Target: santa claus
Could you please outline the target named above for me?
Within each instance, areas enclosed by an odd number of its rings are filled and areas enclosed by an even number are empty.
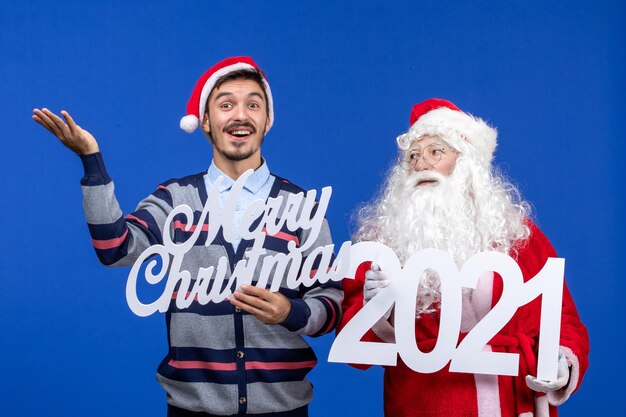
[[[496,251],[508,254],[518,262],[526,282],[540,271],[549,257],[557,256],[549,241],[529,217],[530,209],[515,187],[491,165],[497,137],[496,131],[482,120],[463,112],[451,102],[439,99],[430,99],[413,106],[409,131],[397,138],[399,153],[398,163],[393,167],[379,196],[372,202],[359,210],[356,241],[379,241],[392,248],[403,263],[420,249],[435,248],[447,251],[460,267],[472,255],[485,251]],[[413,416],[434,417],[467,416],[557,416],[556,407],[566,401],[579,386],[588,365],[588,335],[566,286],[563,295],[558,374],[553,382],[535,378],[540,310],[539,298],[519,308],[507,325],[485,347],[493,352],[511,352],[520,354],[519,377],[449,372],[448,366],[438,372],[426,374],[414,372],[399,359],[397,366],[385,367],[384,386],[385,417]],[[439,278],[436,272],[427,270],[420,279],[415,320],[416,343],[426,353],[435,345],[439,329],[440,301]],[[381,289],[388,285],[391,279],[374,261],[360,265],[354,280],[344,280],[345,295],[341,328]],[[484,273],[475,289],[464,289],[460,340],[484,317],[497,302],[503,291],[502,279],[495,273]],[[366,341],[390,342],[394,340],[393,314],[392,310],[363,337]]]

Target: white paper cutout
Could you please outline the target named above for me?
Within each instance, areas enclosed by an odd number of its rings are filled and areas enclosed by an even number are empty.
[[[232,296],[230,288],[251,283],[258,263],[262,262],[256,285],[277,292],[286,271],[286,285],[290,289],[354,277],[357,267],[364,261],[376,261],[391,279],[391,283],[366,304],[337,337],[330,351],[328,361],[395,366],[398,354],[411,369],[422,373],[436,372],[450,363],[450,371],[502,375],[518,375],[519,354],[482,351],[485,345],[511,318],[518,308],[541,295],[542,300],[538,357],[538,379],[555,380],[557,371],[563,285],[564,259],[550,257],[538,275],[524,284],[520,268],[512,258],[499,252],[482,252],[468,259],[459,272],[449,253],[434,249],[425,249],[412,256],[403,267],[392,249],[379,242],[344,242],[331,265],[334,244],[311,249],[319,235],[332,193],[331,187],[323,188],[314,214],[316,191],[288,195],[281,219],[277,215],[283,202],[283,196],[253,201],[243,214],[239,227],[235,231],[232,221],[237,201],[246,181],[253,171],[248,169],[232,186],[221,210],[219,206],[219,187],[224,178],[218,177],[210,191],[198,223],[194,225],[193,209],[186,205],[177,206],[167,217],[163,230],[163,244],[152,245],[139,256],[129,274],[126,289],[127,302],[133,312],[141,317],[167,311],[177,285],[176,306],[182,309],[189,307],[194,300],[203,305],[212,302],[220,302]],[[436,344],[432,352],[422,353],[415,342],[415,311],[419,277],[426,268],[439,273],[441,288],[441,320]],[[210,245],[221,226],[225,240],[231,243],[239,236],[254,243],[235,267],[225,286],[228,263],[227,257],[221,257],[216,265],[194,271],[181,270],[184,255],[195,245],[207,221],[209,225],[206,246]],[[504,283],[503,294],[496,306],[477,324],[457,347],[461,318],[462,287],[475,288],[479,276],[487,270],[501,274]],[[361,338],[391,307],[395,307],[394,322],[396,343],[359,342]],[[288,241],[288,252],[267,256],[263,244],[266,236],[279,233],[284,225],[291,231],[302,229],[308,232],[305,242]],[[164,291],[157,299],[147,304],[140,302],[137,291],[142,264],[153,256],[161,259],[160,268],[156,259],[149,260],[143,272],[146,283],[152,285],[160,284],[167,275]],[[172,236],[174,218],[180,215],[185,219],[185,231],[194,231],[186,241],[174,244]],[[311,277],[312,265],[316,258],[321,258],[316,273]],[[303,262],[302,252],[310,249],[310,254]],[[260,216],[262,221],[252,230],[252,225]]]
[[[500,252],[482,252],[468,259],[459,272],[450,255],[443,251],[432,249],[421,250],[407,261],[404,268],[400,268],[398,258],[394,259],[382,243],[361,242],[351,246],[358,254],[351,260],[348,278],[353,278],[359,264],[365,260],[375,260],[391,279],[390,284],[382,290],[357,313],[338,335],[330,351],[328,361],[335,362],[387,365],[396,365],[396,352],[410,368],[417,372],[427,373],[439,371],[450,362],[450,371],[457,372],[503,375],[518,375],[519,355],[514,353],[491,352],[483,351],[483,347],[506,325],[520,307],[542,295],[537,372],[539,380],[556,380],[557,371],[564,270],[564,258],[549,258],[541,271],[524,284],[521,269],[512,258]],[[415,332],[415,311],[419,277],[425,269],[431,269],[439,274],[441,285],[441,314],[437,343],[430,353],[422,353],[416,345]],[[503,294],[496,305],[467,335],[457,348],[461,317],[462,287],[475,288],[479,277],[484,271],[494,271],[501,275],[503,280]],[[361,342],[362,337],[385,313],[394,304],[395,343]]]
[[[127,282],[126,295],[128,305],[135,314],[144,317],[154,313],[167,311],[177,285],[176,306],[181,309],[189,307],[196,296],[199,303],[220,302],[233,295],[230,289],[235,282],[237,286],[252,283],[253,273],[261,261],[261,272],[255,285],[265,287],[269,285],[271,291],[278,291],[283,276],[286,271],[286,286],[295,290],[301,285],[310,286],[317,282],[338,281],[343,278],[347,263],[342,261],[339,255],[331,265],[334,244],[312,249],[313,255],[320,254],[320,262],[314,277],[310,276],[315,256],[310,256],[303,262],[303,253],[311,248],[319,235],[332,193],[332,187],[323,188],[318,202],[316,202],[317,191],[312,190],[307,193],[289,194],[282,217],[278,218],[278,212],[284,197],[269,198],[267,202],[260,200],[254,200],[244,213],[239,227],[235,230],[232,221],[239,196],[245,183],[254,170],[248,170],[235,181],[224,202],[224,207],[219,208],[219,188],[224,178],[219,177],[212,187],[197,224],[194,225],[193,210],[187,205],[176,206],[169,214],[163,228],[163,244],[152,245],[140,255],[131,269]],[[221,226],[225,240],[231,243],[239,236],[253,241],[251,248],[245,252],[244,258],[238,262],[227,281],[228,257],[221,257],[216,267],[201,268],[197,271],[181,270],[183,258],[196,243],[200,235],[202,226],[209,223],[206,245],[211,245]],[[279,233],[284,225],[289,231],[304,230],[306,239],[297,245],[292,240],[287,243],[288,252],[267,256],[263,244],[267,235]],[[145,304],[140,301],[137,292],[138,281],[143,262],[156,255],[161,261],[161,268],[155,258],[149,261],[144,271],[145,282],[151,285],[159,284],[167,276],[163,293],[151,303]],[[176,243],[172,241],[173,221],[183,215],[186,232],[195,227],[190,237],[184,242]],[[341,256],[348,256],[349,241],[339,252]],[[259,224],[251,231],[252,224],[261,216]]]

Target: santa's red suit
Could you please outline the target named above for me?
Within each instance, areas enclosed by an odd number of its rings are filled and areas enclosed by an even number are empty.
[[[578,387],[588,366],[588,353],[589,347],[587,331],[581,322],[570,293],[565,285],[563,296],[560,347],[570,363],[570,378],[568,384],[560,390],[546,395],[529,390],[524,380],[526,375],[536,375],[536,360],[538,337],[540,325],[540,298],[519,308],[511,320],[490,342],[488,348],[496,352],[511,352],[520,354],[519,376],[496,376],[449,372],[447,367],[435,373],[424,374],[414,372],[399,359],[397,366],[385,367],[384,388],[385,417],[421,416],[427,417],[474,416],[478,417],[557,416],[556,405],[563,403]],[[549,257],[557,257],[552,245],[538,227],[529,221],[530,236],[523,246],[517,249],[517,255],[511,254],[517,261],[526,281],[535,276],[543,267]],[[495,305],[502,293],[502,279],[490,273],[472,294],[471,299],[464,297],[462,331],[466,332]],[[344,280],[345,299],[343,305],[344,314],[338,331],[363,307],[363,288],[365,272],[370,268],[370,263],[364,263],[358,269],[354,280]],[[415,324],[417,344],[424,353],[433,348],[437,339],[439,324],[439,313],[420,315]],[[393,340],[393,329],[387,321],[366,333],[362,340],[380,342]],[[353,365],[365,369],[365,365]]]

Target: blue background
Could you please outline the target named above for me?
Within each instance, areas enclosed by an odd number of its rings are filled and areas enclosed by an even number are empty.
[[[308,189],[332,185],[333,195],[328,214],[336,243],[350,238],[349,216],[357,204],[372,197],[395,154],[394,137],[407,129],[410,105],[432,96],[450,99],[464,110],[484,118],[500,130],[496,161],[532,203],[536,220],[565,259],[568,284],[591,337],[591,365],[581,389],[560,409],[563,416],[622,414],[626,368],[622,353],[623,333],[624,267],[620,264],[624,227],[624,146],[626,5],[620,1],[511,1],[301,2],[283,1],[118,1],[0,2],[0,82],[2,209],[0,320],[0,406],[3,415],[165,416],[165,396],[155,379],[155,368],[167,350],[163,315],[139,319],[127,307],[124,294],[127,269],[109,270],[97,264],[82,212],[79,180],[83,173],[78,159],[29,118],[34,107],[66,109],[98,139],[126,213],[161,181],[206,169],[212,150],[201,134],[187,135],[177,127],[194,83],[209,66],[228,55],[252,55],[268,75],[275,99],[276,122],[262,149],[273,171]],[[325,362],[332,335],[313,341],[321,363],[311,374],[316,389],[311,415],[382,415],[382,373],[380,368],[364,372]]]

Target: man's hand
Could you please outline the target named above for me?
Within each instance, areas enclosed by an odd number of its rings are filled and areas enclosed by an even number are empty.
[[[260,321],[265,324],[279,324],[285,321],[291,309],[291,303],[285,296],[277,292],[271,292],[264,288],[260,288],[249,285],[242,285],[240,289],[234,293],[230,303],[253,315]]]
[[[567,385],[570,375],[569,366],[565,354],[561,351],[559,354],[559,358],[557,374],[557,380],[549,381],[540,380],[533,376],[529,375],[526,376],[526,383],[529,388],[535,391],[546,393],[554,391],[557,391]]]
[[[99,152],[99,147],[94,137],[87,131],[83,129],[75,123],[71,116],[65,111],[60,111],[65,121],[44,107],[42,110],[38,109],[33,109],[33,120],[41,125],[57,137],[63,144],[74,152],[79,155],[84,155],[93,154]]]

